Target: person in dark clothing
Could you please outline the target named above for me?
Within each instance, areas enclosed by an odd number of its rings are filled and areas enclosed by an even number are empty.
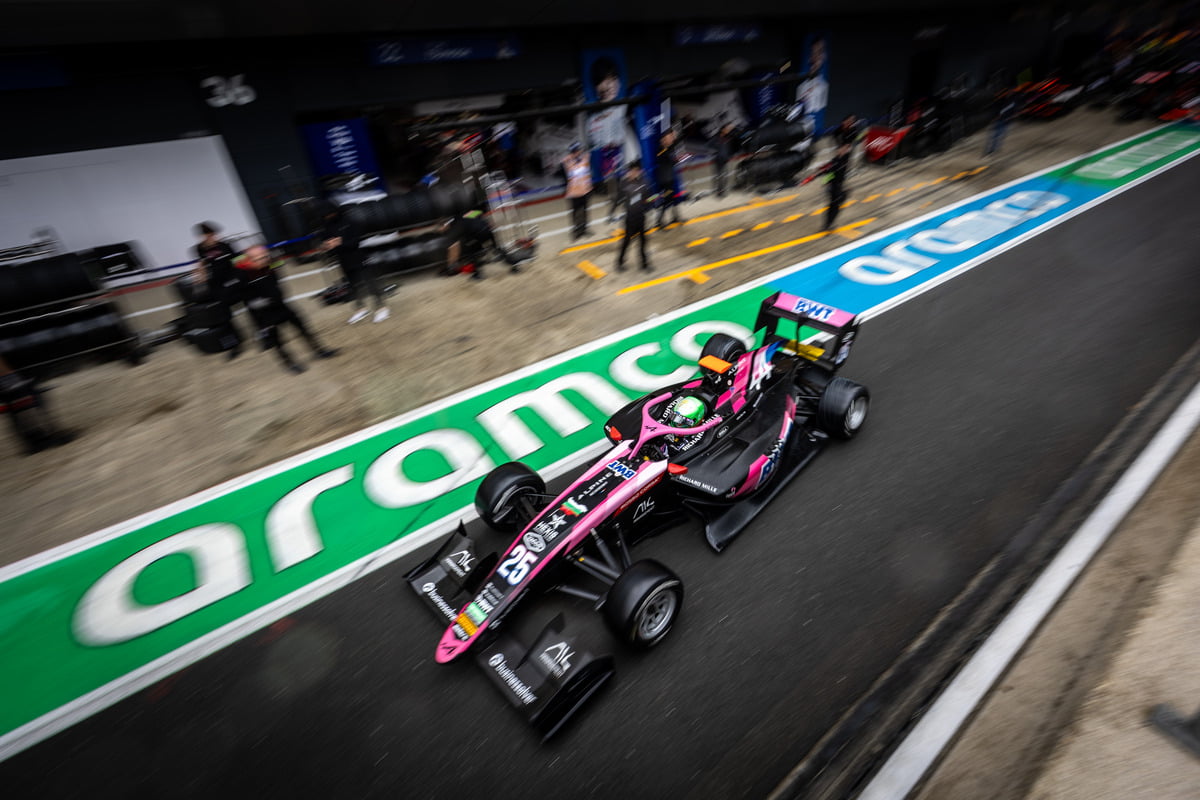
[[[629,165],[620,187],[622,201],[625,211],[624,232],[622,237],[617,259],[616,270],[625,271],[624,260],[630,240],[637,236],[642,269],[648,271],[653,270],[646,255],[646,239],[645,224],[650,201],[650,187],[640,166],[636,162]]]
[[[838,145],[833,158],[814,173],[812,179],[824,175],[826,185],[828,189],[828,206],[823,230],[832,230],[842,204],[848,198],[848,193],[845,188],[845,182],[848,170],[852,145],[847,143]]]
[[[726,123],[720,127],[712,142],[714,153],[713,164],[717,197],[725,197],[727,184],[727,166],[733,155],[736,145],[734,133],[735,127],[733,123]]]
[[[657,227],[663,228],[666,215],[669,208],[674,223],[682,223],[678,208],[678,203],[675,189],[678,151],[675,130],[669,130],[660,138],[660,147],[655,164],[655,175],[659,190],[659,210]]]
[[[232,324],[232,317],[235,306],[242,301],[239,282],[234,269],[235,252],[229,244],[218,237],[221,228],[215,222],[201,222],[193,230],[200,239],[194,250],[198,262],[192,274],[193,283],[204,288],[209,298],[223,309],[227,325],[237,343],[228,351],[228,358],[232,360],[242,353],[243,337],[237,327]]]
[[[482,280],[484,276],[482,269],[488,245],[496,252],[501,252],[491,227],[482,211],[475,209],[447,221],[443,228],[448,241],[447,260],[447,274],[457,274],[470,264],[471,279]],[[520,271],[519,265],[512,264],[511,271],[515,273]]]
[[[852,114],[845,117],[834,130],[833,135],[834,141],[838,146],[845,145],[853,146],[859,138],[861,127],[856,116]]]
[[[356,306],[356,310],[349,320],[350,325],[367,318],[368,313],[363,296],[364,290],[371,296],[375,309],[374,322],[382,322],[390,316],[374,266],[365,262],[359,247],[361,233],[355,223],[338,206],[330,205],[325,208],[322,235],[323,241],[320,249],[324,252],[331,252],[336,256],[350,290],[350,294]]]
[[[235,261],[235,269],[247,308],[258,329],[258,335],[264,349],[275,349],[286,369],[297,374],[304,372],[306,368],[295,361],[285,348],[278,327],[289,322],[306,341],[315,357],[324,359],[337,355],[337,350],[324,347],[310,330],[301,316],[286,303],[275,269],[266,246],[255,245],[248,248],[241,257]]]

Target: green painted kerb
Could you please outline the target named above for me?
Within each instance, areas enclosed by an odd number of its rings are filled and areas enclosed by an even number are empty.
[[[470,505],[478,479],[494,465],[518,458],[540,470],[597,442],[600,423],[627,401],[693,372],[699,349],[710,333],[722,330],[745,333],[768,289],[762,287],[511,382],[181,512],[0,584],[0,734],[7,733],[215,630],[391,544],[426,525]]]

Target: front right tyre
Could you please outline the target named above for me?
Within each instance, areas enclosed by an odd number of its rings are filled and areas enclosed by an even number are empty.
[[[676,575],[657,561],[647,559],[633,563],[622,573],[609,590],[602,609],[606,623],[619,639],[637,648],[646,649],[658,644],[669,632],[682,607],[683,591],[682,583]]]
[[[869,407],[870,395],[866,387],[842,377],[834,377],[828,384],[818,403],[816,414],[816,422],[819,428],[836,438],[849,440],[857,434],[865,422]]]

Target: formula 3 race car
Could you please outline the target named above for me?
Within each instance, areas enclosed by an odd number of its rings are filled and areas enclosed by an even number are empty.
[[[656,560],[631,560],[632,545],[681,522],[685,511],[703,520],[707,541],[717,552],[725,548],[830,438],[851,439],[864,426],[870,397],[866,387],[836,375],[853,346],[859,326],[854,314],[783,292],[763,301],[754,328],[763,334],[762,345],[749,351],[737,338],[717,333],[708,340],[699,359],[700,375],[634,401],[614,415],[603,428],[612,448],[557,495],[549,494],[541,477],[518,461],[500,465],[483,479],[474,501],[480,518],[493,530],[515,536],[505,552],[481,557],[462,524],[433,556],[406,575],[409,585],[447,627],[434,654],[444,664],[475,650],[480,667],[546,738],[550,736],[613,675],[612,658],[574,640],[560,614],[528,647],[499,629],[530,592],[554,590],[585,600],[598,610],[615,636],[634,648],[650,648],[666,637],[682,607],[683,585],[679,578]]]

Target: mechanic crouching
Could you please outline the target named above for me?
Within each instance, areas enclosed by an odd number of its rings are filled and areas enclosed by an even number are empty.
[[[285,369],[295,374],[304,373],[305,367],[297,362],[285,348],[279,329],[283,324],[291,324],[305,340],[316,358],[326,359],[337,355],[337,350],[324,347],[311,331],[301,316],[286,303],[276,273],[277,265],[272,262],[268,249],[261,245],[253,245],[247,249],[235,263],[236,272],[241,285],[245,304],[258,330],[258,337],[264,350],[275,349]]]
[[[447,243],[447,264],[446,273],[451,275],[466,272],[475,280],[483,280],[482,267],[488,256],[488,248],[500,257],[505,256],[496,240],[492,229],[482,211],[476,209],[447,220],[443,227]],[[515,263],[510,266],[513,273],[521,272],[519,266]]]

